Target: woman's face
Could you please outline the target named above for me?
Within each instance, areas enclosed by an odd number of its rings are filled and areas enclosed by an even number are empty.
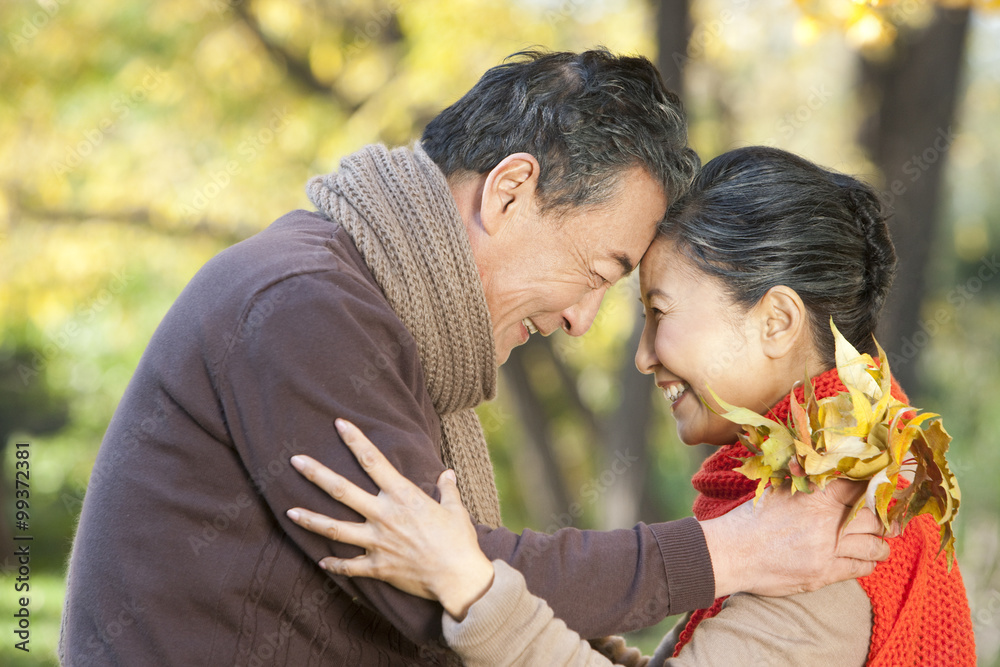
[[[761,347],[759,330],[754,312],[734,303],[719,280],[703,272],[677,250],[674,243],[657,238],[650,247],[640,265],[640,286],[645,315],[644,329],[635,360],[639,371],[653,376],[671,407],[681,441],[691,445],[703,443],[722,445],[734,442],[740,429],[737,425],[715,414],[705,403],[722,412],[709,393],[708,387],[726,402],[763,413],[787,391],[787,387],[776,396],[768,360]]]

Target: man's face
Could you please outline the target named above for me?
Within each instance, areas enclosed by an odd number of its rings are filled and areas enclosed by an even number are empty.
[[[577,337],[590,328],[607,289],[636,266],[654,237],[656,227],[665,213],[667,202],[661,185],[643,168],[631,168],[622,173],[619,189],[609,201],[594,207],[582,207],[559,215],[555,213],[538,214],[537,205],[528,207],[491,240],[489,249],[477,258],[493,323],[498,364],[505,362],[513,348],[526,342],[533,331],[546,335],[561,329]]]

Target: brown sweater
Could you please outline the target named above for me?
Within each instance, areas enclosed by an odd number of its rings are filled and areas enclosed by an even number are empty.
[[[284,511],[299,504],[337,517],[358,518],[295,473],[287,461],[295,453],[309,454],[369,490],[375,489],[335,434],[331,420],[342,415],[356,423],[402,472],[431,494],[441,470],[438,418],[427,394],[413,339],[393,312],[343,229],[315,213],[296,211],[210,261],[192,280],[157,329],[112,420],[95,463],[70,562],[60,650],[65,665],[335,665],[436,664],[442,660],[441,607],[370,579],[330,578],[315,565],[324,555],[354,556],[361,551],[303,531],[285,518]],[[524,573],[530,590],[548,601],[559,617],[583,636],[601,636],[649,625],[670,614],[707,606],[714,598],[712,569],[701,530],[693,519],[608,532],[565,529],[553,535],[479,527],[480,545],[489,558],[507,561]]]

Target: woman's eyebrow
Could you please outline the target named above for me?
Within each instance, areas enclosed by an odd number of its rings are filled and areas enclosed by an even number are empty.
[[[656,287],[652,287],[646,291],[642,299],[647,302],[653,297],[656,296],[669,299],[669,295],[662,290]]]

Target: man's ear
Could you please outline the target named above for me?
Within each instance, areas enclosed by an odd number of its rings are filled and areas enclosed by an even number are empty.
[[[793,351],[803,339],[802,336],[810,336],[808,312],[796,291],[781,284],[770,289],[754,308],[760,327],[760,336],[761,348],[765,355],[773,359],[783,358]]]
[[[512,221],[528,215],[536,204],[535,199],[540,171],[540,167],[535,157],[527,153],[515,153],[506,157],[489,172],[484,183],[481,206],[481,221],[486,233],[492,236],[498,233]]]

